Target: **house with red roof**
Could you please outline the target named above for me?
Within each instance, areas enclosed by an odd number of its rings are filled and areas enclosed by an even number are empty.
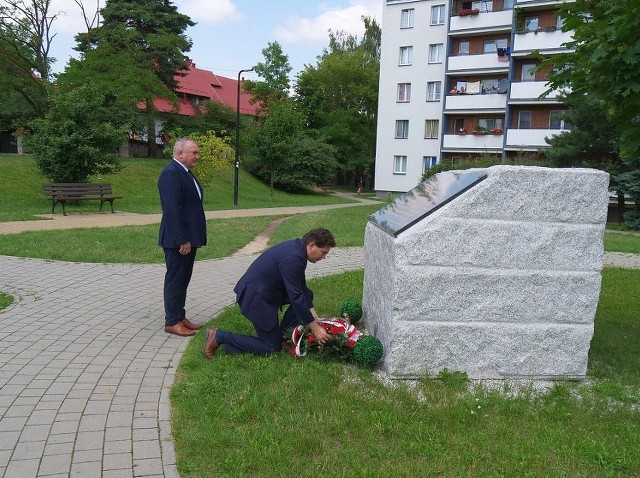
[[[187,59],[187,69],[174,77],[177,83],[175,92],[179,99],[178,108],[179,114],[191,116],[196,116],[198,105],[206,101],[212,101],[221,103],[231,108],[235,111],[237,106],[237,96],[238,80],[219,76],[210,71],[198,68],[192,60]],[[240,113],[255,116],[258,105],[249,103],[252,95],[244,92],[241,87],[240,96]],[[174,106],[169,100],[162,99],[156,99],[153,104],[159,112],[174,112]]]
[[[211,71],[198,68],[192,60],[187,59],[187,68],[174,76],[177,85],[174,91],[178,99],[177,109],[171,100],[160,98],[153,99],[156,111],[163,113],[171,113],[189,116],[197,116],[199,105],[209,101],[221,103],[236,111],[237,106],[238,80],[217,75]],[[147,136],[134,135],[120,149],[120,156],[146,156]],[[240,114],[256,116],[259,105],[250,103],[252,95],[243,91],[241,86],[240,91],[240,101],[239,110]],[[156,144],[162,145],[163,141],[161,135],[163,124],[161,119],[157,118],[155,122],[156,138]],[[140,103],[138,107],[145,109],[144,103]]]

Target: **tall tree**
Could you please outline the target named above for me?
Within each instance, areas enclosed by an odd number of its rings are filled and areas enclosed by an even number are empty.
[[[0,91],[4,97],[12,97],[12,107],[20,110],[21,114],[16,117],[17,123],[23,123],[29,117],[43,116],[47,110],[47,101],[52,59],[49,54],[52,41],[56,35],[52,31],[52,26],[58,15],[49,13],[52,0],[4,0],[0,5]]]
[[[252,153],[247,162],[249,169],[269,182],[272,195],[275,185],[290,190],[298,189],[305,186],[326,182],[332,175],[335,167],[334,150],[322,140],[315,138],[306,129],[306,116],[297,107],[292,99],[288,98],[273,104],[263,122],[252,129],[248,130],[248,142]]]
[[[108,0],[106,4],[100,11],[102,20],[101,24],[85,33],[77,34],[77,50],[82,53],[81,63],[73,74],[81,78],[84,66],[92,77],[106,79],[110,74],[124,70],[130,73],[119,79],[112,76],[113,81],[103,81],[103,84],[111,84],[118,92],[129,91],[128,100],[135,96],[135,102],[130,103],[130,108],[137,108],[139,102],[143,102],[146,113],[146,128],[148,132],[150,154],[155,154],[154,98],[159,96],[176,100],[172,92],[176,84],[175,75],[181,70],[186,69],[185,54],[191,47],[191,41],[185,34],[186,27],[196,25],[188,16],[178,12],[170,0]]]
[[[329,46],[319,58],[316,66],[308,66],[298,75],[296,89],[296,99],[308,118],[310,127],[318,130],[320,135],[336,148],[338,161],[342,172],[348,173],[353,172],[357,175],[351,178],[355,181],[360,175],[370,173],[375,162],[375,143],[380,56],[380,26],[373,20],[366,17],[362,19],[365,25],[365,32],[362,39],[344,32],[330,32]]]
[[[263,79],[259,81],[246,80],[243,84],[244,90],[253,95],[252,102],[259,104],[262,112],[268,111],[271,106],[289,96],[290,82],[288,76],[292,69],[289,63],[288,57],[283,51],[278,42],[270,42],[262,51],[265,61],[257,64],[254,68],[255,72]]]
[[[634,197],[636,204],[640,205],[640,46],[637,35],[640,28],[640,3],[635,0],[592,0],[580,2],[568,2],[560,6],[559,14],[564,20],[563,31],[572,31],[572,40],[566,44],[568,51],[548,59],[545,63],[556,67],[549,77],[551,90],[569,86],[578,94],[593,96],[603,102],[608,112],[608,116],[620,135],[620,154],[628,170],[616,176],[619,186]],[[640,209],[635,218],[636,224],[640,225]]]

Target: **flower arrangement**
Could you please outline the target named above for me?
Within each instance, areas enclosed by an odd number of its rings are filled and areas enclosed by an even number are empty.
[[[462,8],[458,10],[458,15],[461,16],[474,16],[479,14],[480,13],[479,9],[470,9]]]
[[[475,135],[485,135],[489,134],[489,130],[488,130],[481,128],[482,129],[474,130],[473,133]]]
[[[371,335],[367,335],[366,330],[356,328],[349,319],[349,312],[357,314],[362,315],[362,307],[355,301],[347,301],[339,308],[343,318],[323,318],[318,321],[327,332],[333,337],[325,346],[318,343],[309,326],[298,326],[292,330],[290,341],[292,346],[291,353],[294,357],[303,357],[309,355],[313,355],[319,358],[334,359],[354,362],[360,365],[371,367],[378,363],[383,355],[383,346],[379,339]]]
[[[490,130],[491,133],[495,135],[499,135],[503,134],[503,129],[501,128],[494,128]]]

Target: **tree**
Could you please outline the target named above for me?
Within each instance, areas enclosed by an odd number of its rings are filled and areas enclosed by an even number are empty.
[[[109,120],[109,111],[104,105],[110,101],[95,88],[89,85],[83,85],[71,90],[54,91],[51,100],[51,108],[44,118],[36,119],[31,125],[31,130],[27,138],[26,147],[33,153],[40,171],[53,182],[85,182],[93,174],[108,174],[120,169],[119,157],[115,153],[126,134],[126,130],[114,126]]]
[[[58,14],[50,14],[49,10],[52,0],[4,0],[0,6],[0,92],[4,98],[10,97],[11,108],[17,110],[17,116],[11,120],[13,127],[23,126],[28,119],[44,116],[48,107],[48,88],[51,74],[50,70],[52,59],[49,54],[52,41],[55,36],[52,32],[52,25]]]
[[[326,182],[332,175],[335,167],[334,149],[321,140],[313,137],[305,130],[306,116],[297,109],[293,100],[289,98],[273,104],[263,123],[248,131],[248,141],[252,155],[246,162],[250,170],[269,181],[272,195],[275,185],[291,190],[298,189],[305,186]]]
[[[264,80],[256,81],[246,80],[243,84],[243,89],[247,92],[253,95],[252,102],[259,104],[262,112],[266,112],[274,104],[288,97],[289,95],[290,84],[288,76],[291,70],[287,55],[283,53],[282,49],[278,42],[270,42],[262,52],[266,62],[259,62],[254,68],[255,72]]]
[[[559,10],[559,15],[564,19],[563,31],[571,31],[573,39],[565,45],[569,50],[546,60],[541,67],[551,65],[555,67],[549,78],[550,89],[569,87],[578,94],[591,96],[603,102],[613,125],[619,134],[621,159],[625,163],[627,171],[616,176],[618,186],[633,197],[640,206],[640,45],[637,34],[640,27],[640,3],[634,0],[589,0],[591,1],[564,3]],[[640,209],[634,217],[637,224],[640,220]]]
[[[364,17],[365,33],[362,40],[342,32],[330,33],[329,46],[319,58],[316,66],[308,66],[298,75],[296,87],[296,100],[308,118],[310,128],[316,129],[321,137],[325,137],[328,143],[334,146],[342,173],[354,171],[359,175],[370,173],[374,165],[375,153],[380,45],[380,29],[375,20]]]
[[[92,78],[103,77],[102,85],[109,85],[119,95],[126,91],[125,99],[131,109],[139,107],[139,102],[143,103],[146,116],[146,129],[148,133],[150,154],[155,155],[154,98],[161,97],[176,100],[173,90],[176,85],[175,75],[186,68],[185,53],[191,49],[191,41],[184,33],[187,27],[195,25],[188,16],[178,12],[176,7],[168,0],[109,0],[100,11],[103,20],[100,25],[76,36],[77,44],[76,49],[83,54],[75,73],[76,77],[80,77],[86,65]],[[116,77],[122,69],[129,73],[120,78]]]

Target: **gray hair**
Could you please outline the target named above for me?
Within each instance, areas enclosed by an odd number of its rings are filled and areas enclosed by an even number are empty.
[[[190,138],[184,138],[184,137],[176,140],[173,150],[173,157],[177,157],[178,153],[182,151],[186,148],[187,144],[194,143],[196,143],[196,141]]]

